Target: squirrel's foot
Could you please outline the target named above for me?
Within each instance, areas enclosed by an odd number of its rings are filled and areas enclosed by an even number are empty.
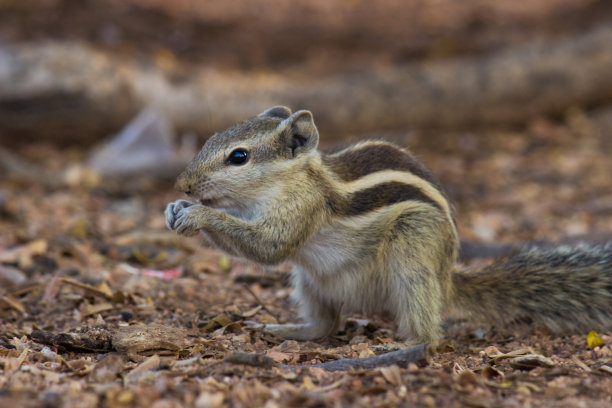
[[[189,236],[196,236],[200,228],[198,221],[198,216],[197,211],[202,205],[197,205],[186,200],[179,200],[168,204],[165,211],[166,224],[169,229],[173,230],[182,235]]]

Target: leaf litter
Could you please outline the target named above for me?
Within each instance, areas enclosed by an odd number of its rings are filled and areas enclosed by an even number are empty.
[[[234,406],[348,406],[381,407],[402,405],[491,407],[498,406],[610,406],[612,383],[612,333],[598,332],[556,336],[534,329],[480,327],[459,319],[447,321],[444,337],[424,361],[399,364],[395,360],[383,366],[352,366],[329,372],[324,364],[343,364],[349,359],[368,359],[406,350],[413,346],[398,338],[393,323],[383,317],[348,316],[341,321],[340,331],[317,341],[301,342],[280,340],[254,325],[297,320],[290,298],[286,264],[270,270],[223,254],[207,246],[200,238],[182,239],[165,230],[162,212],[166,203],[179,197],[167,184],[152,190],[150,181],[135,191],[106,192],[103,180],[52,187],[8,180],[0,182],[0,191],[7,205],[0,215],[0,406],[186,406],[209,407]],[[457,135],[412,135],[410,142],[448,187],[457,206],[460,234],[467,238],[489,237],[502,241],[563,237],[568,230],[612,230],[612,212],[598,212],[596,219],[588,215],[589,197],[611,197],[612,146],[598,135],[585,135],[577,143],[570,130],[553,137],[546,133],[565,125],[545,126],[538,120],[525,135],[499,131],[474,136],[475,150],[489,153],[457,158]],[[549,163],[570,154],[576,175],[564,185]],[[70,161],[67,153],[48,147],[47,157]]]

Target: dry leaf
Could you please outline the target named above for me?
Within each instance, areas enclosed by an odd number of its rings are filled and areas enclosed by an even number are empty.
[[[553,367],[555,364],[551,359],[537,354],[528,354],[513,358],[508,362],[513,368],[518,369],[531,369],[537,367]]]
[[[292,357],[292,355],[287,353],[280,352],[280,351],[271,350],[266,353],[267,356],[271,358],[275,361],[279,363],[283,363],[291,361]]]
[[[486,355],[488,357],[495,357],[503,354],[501,351],[494,346],[490,346],[484,349],[485,356]]]
[[[313,383],[311,378],[308,376],[304,376],[301,386],[301,388],[309,390],[313,390],[317,388],[315,384]]]
[[[159,324],[151,324],[149,325],[139,325],[123,327],[113,336],[112,343],[116,350],[126,354],[127,356],[136,361],[140,361],[145,357],[150,355],[175,356],[183,349],[186,334],[185,330]]]
[[[246,318],[248,318],[252,317],[259,312],[262,308],[262,307],[263,306],[259,305],[254,308],[246,312],[242,313],[242,316]]]
[[[491,366],[486,366],[482,371],[482,377],[487,380],[490,380],[494,378],[503,377],[503,373],[495,368]]]
[[[142,362],[134,369],[125,376],[125,382],[129,384],[138,382],[142,377],[148,374],[151,370],[155,370],[159,368],[161,361],[159,355],[153,355]]]
[[[464,386],[477,383],[477,377],[475,373],[468,369],[465,369],[459,374],[457,382],[459,385]]]
[[[81,311],[81,317],[85,317],[97,314],[106,311],[111,310],[115,307],[112,304],[108,303],[104,303],[100,304],[86,305]]]
[[[390,365],[392,366],[384,367],[380,368],[380,371],[386,381],[393,385],[402,385],[402,379],[400,370],[397,365]]]
[[[114,381],[123,370],[124,366],[123,358],[117,353],[108,354],[98,362],[88,376],[93,381],[105,383],[104,382]]]
[[[27,244],[28,251],[30,255],[42,255],[46,253],[48,249],[48,244],[46,240],[44,239],[38,239],[33,241],[32,241]]]
[[[588,348],[593,349],[596,347],[601,347],[605,344],[603,340],[599,334],[595,331],[588,332],[587,339]]]
[[[220,257],[219,264],[220,268],[225,272],[229,272],[231,269],[231,262],[230,258],[226,255],[224,255]]]
[[[213,393],[207,392],[202,392],[197,398],[195,402],[195,408],[217,408],[222,406],[224,402],[225,397],[223,392],[217,392]]]
[[[0,302],[4,303],[10,307],[18,311],[22,314],[26,314],[26,310],[22,303],[17,299],[9,295],[5,295],[7,296],[1,296],[0,298]]]
[[[45,290],[41,302],[47,303],[55,299],[59,291],[61,284],[61,279],[56,272],[51,279],[45,287]]]
[[[612,375],[612,366],[605,364],[601,366],[600,365],[599,370],[608,374]]]
[[[0,288],[9,288],[22,284],[26,281],[26,277],[24,273],[19,269],[4,265],[0,263]]]
[[[111,299],[112,296],[112,292],[106,283],[104,282],[97,287],[87,284],[65,277],[60,277],[61,282],[83,289],[93,294],[104,297],[107,299]]]

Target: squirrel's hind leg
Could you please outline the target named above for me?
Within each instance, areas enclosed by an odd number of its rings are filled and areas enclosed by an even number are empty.
[[[295,288],[292,298],[297,303],[299,310],[299,314],[306,323],[300,324],[278,324],[266,325],[266,330],[275,335],[282,338],[298,340],[315,340],[332,334],[337,330],[340,319],[339,317],[340,309],[329,302],[317,290],[316,285],[306,283],[303,275],[294,275],[294,284]]]
[[[444,235],[448,233],[444,222],[437,222],[435,217],[411,217],[411,213],[404,213],[397,217],[390,235],[382,243],[379,253],[382,258],[380,264],[384,265],[385,270],[381,272],[387,286],[383,291],[388,294],[386,306],[398,325],[399,334],[407,340],[418,342],[433,342],[437,340],[441,329],[442,316],[450,286],[450,273],[453,260],[452,253],[449,257],[448,248],[443,244],[447,239]]]

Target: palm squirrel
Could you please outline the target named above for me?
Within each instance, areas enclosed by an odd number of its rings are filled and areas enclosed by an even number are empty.
[[[292,263],[293,296],[306,323],[266,325],[266,330],[281,337],[302,340],[316,339],[332,333],[337,327],[339,310],[388,314],[397,322],[400,335],[414,341],[433,341],[438,337],[444,310],[460,309],[475,318],[498,324],[529,322],[546,327],[555,333],[612,329],[612,247],[585,244],[548,250],[525,249],[476,273],[468,274],[453,273],[459,242],[451,206],[439,183],[429,170],[404,149],[383,141],[365,141],[331,154],[324,154],[317,150],[319,136],[310,111],[302,110],[292,113],[287,107],[277,106],[210,137],[198,154],[177,179],[176,188],[190,196],[194,201],[179,200],[168,205],[165,211],[167,226],[181,235],[191,236],[200,232],[222,250],[263,264]]]

